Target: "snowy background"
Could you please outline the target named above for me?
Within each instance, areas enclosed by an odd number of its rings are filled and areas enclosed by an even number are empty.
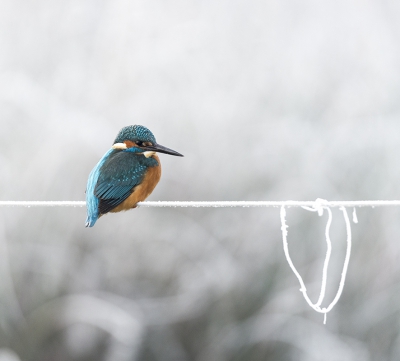
[[[149,200],[313,200],[319,197],[331,200],[400,199],[400,2],[392,0],[305,1],[149,0],[101,0],[47,1],[0,0],[0,200],[83,200],[88,173],[112,143],[121,126],[141,123],[153,131],[159,143],[185,154],[184,158],[161,155],[164,176]],[[353,224],[353,251],[343,295],[323,326],[323,317],[309,308],[298,290],[299,286],[283,255],[278,209],[166,209],[144,208],[101,218],[93,229],[85,229],[85,208],[0,208],[0,361],[176,361],[282,361],[339,361],[400,360],[400,208],[394,207],[359,209],[359,224]],[[326,219],[301,209],[289,209],[288,216],[290,247],[295,264],[304,277],[313,301],[318,298],[324,252],[324,230]],[[345,248],[345,229],[341,212],[335,209],[332,230],[333,251],[326,305],[333,299],[338,286]]]

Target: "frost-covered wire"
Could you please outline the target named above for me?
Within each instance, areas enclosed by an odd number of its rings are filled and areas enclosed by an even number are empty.
[[[137,206],[144,207],[181,207],[204,208],[241,207],[280,207],[281,226],[284,252],[289,265],[296,276],[300,284],[300,290],[308,304],[316,311],[324,314],[324,325],[326,322],[326,316],[337,303],[342,293],[344,287],[351,250],[351,230],[350,221],[345,207],[353,207],[352,219],[354,223],[358,223],[356,211],[356,207],[400,206],[400,200],[382,200],[350,201],[328,201],[320,198],[314,201],[295,201],[291,200],[287,201],[155,201],[139,202]],[[287,237],[286,209],[292,207],[302,207],[309,211],[317,212],[319,216],[323,215],[325,209],[328,213],[328,219],[325,230],[325,236],[327,247],[322,273],[322,283],[319,297],[316,303],[313,303],[308,296],[304,281],[292,262],[289,252]],[[332,220],[332,213],[330,208],[339,207],[343,214],[346,226],[347,238],[347,248],[339,286],[336,295],[331,303],[326,307],[320,307],[323,301],[325,296],[327,280],[327,274],[332,248],[329,232]],[[0,201],[0,207],[4,206],[19,207],[85,207],[86,201]]]
[[[315,201],[253,201],[153,201],[139,202],[137,206],[144,207],[182,207],[205,208],[239,207],[314,207],[315,204],[322,201],[322,204],[327,207],[367,207],[390,206],[400,206],[400,200],[377,200],[355,201],[328,201],[319,199]],[[4,206],[17,207],[83,207],[87,204],[85,201],[0,201],[0,207]]]

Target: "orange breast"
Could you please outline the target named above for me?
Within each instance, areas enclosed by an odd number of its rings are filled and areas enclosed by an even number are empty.
[[[119,205],[109,212],[117,212],[130,209],[135,208],[137,203],[142,201],[146,199],[152,192],[161,178],[161,164],[158,157],[155,153],[152,157],[156,159],[158,163],[158,166],[150,167],[146,173],[142,182],[142,183],[135,187],[131,195],[124,201]]]

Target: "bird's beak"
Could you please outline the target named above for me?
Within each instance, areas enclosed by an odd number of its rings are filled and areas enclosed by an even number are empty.
[[[141,148],[146,150],[147,151],[151,151],[156,152],[163,153],[175,156],[179,156],[183,157],[183,155],[171,149],[158,144],[153,144],[155,145],[142,147]]]

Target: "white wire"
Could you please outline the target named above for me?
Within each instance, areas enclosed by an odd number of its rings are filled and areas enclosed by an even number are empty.
[[[139,202],[137,205],[141,207],[177,207],[210,208],[233,207],[282,207],[280,211],[284,252],[288,263],[300,283],[300,290],[308,304],[316,311],[324,314],[324,325],[326,322],[327,313],[331,311],[338,301],[343,291],[351,250],[351,228],[349,218],[345,207],[353,207],[353,222],[357,223],[356,207],[400,206],[400,200],[335,201],[329,201],[319,198],[314,201],[205,201],[155,201]],[[309,211],[317,212],[321,217],[325,208],[328,212],[328,219],[325,231],[325,235],[327,246],[327,250],[323,267],[321,289],[318,301],[314,304],[308,296],[306,287],[301,276],[295,267],[290,257],[289,252],[287,238],[286,212],[285,207],[302,207]],[[332,220],[332,216],[331,207],[339,207],[343,214],[346,225],[347,239],[347,246],[345,259],[338,290],[332,302],[326,307],[320,308],[325,296],[327,280],[327,273],[332,249],[329,235],[329,231]],[[86,206],[86,201],[0,201],[0,207],[4,206],[17,207],[82,207]]]
[[[294,201],[290,200],[288,201],[153,201],[139,202],[137,206],[144,207],[182,207],[205,208],[239,207],[314,207],[317,201],[323,201],[320,204],[326,207],[367,207],[390,206],[400,206],[400,200],[377,200],[355,201],[326,201],[322,200],[312,201]],[[86,206],[86,201],[0,201],[0,207],[4,207],[8,206],[13,207],[82,207]]]

